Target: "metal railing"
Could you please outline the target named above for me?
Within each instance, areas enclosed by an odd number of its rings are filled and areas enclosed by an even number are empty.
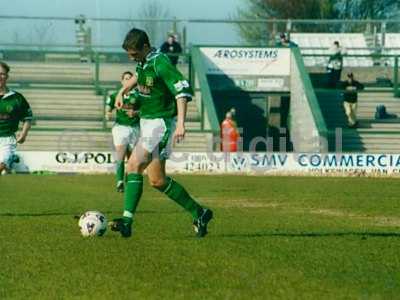
[[[400,21],[392,19],[366,20],[338,19],[333,20],[321,19],[267,19],[263,18],[245,19],[234,18],[226,19],[148,18],[109,18],[85,17],[85,27],[90,28],[92,39],[86,45],[95,51],[104,50],[109,50],[113,51],[120,50],[122,40],[127,31],[132,27],[145,28],[150,34],[155,46],[159,46],[160,41],[164,41],[169,31],[173,31],[179,35],[182,45],[187,49],[192,44],[242,44],[246,41],[237,33],[241,26],[257,29],[263,32],[255,46],[268,44],[273,45],[278,32],[328,32],[332,33],[357,32],[370,34],[376,40],[384,41],[384,37],[387,32],[398,32]],[[2,30],[0,37],[0,44],[2,48],[15,47],[45,49],[50,45],[59,50],[85,46],[77,43],[77,31],[79,27],[76,23],[77,17],[29,16],[18,15],[12,16],[0,15]],[[62,35],[56,34],[63,31]]]
[[[190,75],[191,83],[195,93],[195,95],[197,90],[201,93],[201,99],[197,99],[200,101],[200,115],[201,129],[202,131],[206,130],[205,122],[206,116],[209,122],[210,130],[215,137],[220,135],[220,128],[218,119],[210,88],[207,80],[205,67],[202,59],[200,51],[198,47],[193,47],[191,53],[191,64]],[[196,85],[198,80],[199,86]]]
[[[392,89],[393,95],[400,98],[399,83],[399,55],[391,55],[375,53],[371,54],[344,54],[343,57],[344,59],[349,58],[371,58],[372,61],[380,61],[378,65],[377,63],[367,67],[358,66],[359,69],[366,68],[375,68],[379,67],[388,68],[392,68],[392,85],[393,83]],[[302,55],[303,58],[312,57],[323,57],[327,59],[331,55],[324,53],[302,54]],[[348,67],[349,68],[358,68],[355,66],[344,66],[344,68]],[[326,63],[325,65],[320,65],[320,67],[326,67]],[[391,67],[391,62],[389,61],[393,61],[393,65]],[[381,61],[384,61],[383,64]]]
[[[311,151],[324,152],[328,151],[328,131],[316,96],[309,76],[298,48],[296,47],[291,49],[292,54],[291,71],[291,103],[290,107],[291,121],[291,132],[294,150],[304,152]]]
[[[195,90],[196,91],[202,91],[202,99],[200,99],[200,106],[199,110],[200,118],[200,131],[207,132],[211,132],[215,135],[219,135],[219,124],[212,98],[211,92],[208,86],[207,79],[205,73],[204,67],[201,61],[199,50],[197,47],[194,47],[190,54],[182,54],[183,60],[188,61],[188,65],[189,69],[187,74]],[[344,55],[344,58],[349,57],[368,57],[382,59],[391,59],[393,62],[393,71],[392,75],[393,85],[393,92],[395,96],[400,97],[398,69],[399,69],[398,60],[398,56],[393,55],[375,54],[365,55],[351,54]],[[93,55],[94,59],[92,63],[94,67],[93,78],[93,85],[98,95],[103,95],[105,101],[108,86],[100,80],[101,67],[103,63],[101,59],[102,52],[94,52]],[[315,54],[303,54],[302,57],[328,57],[329,55],[325,53]],[[44,53],[55,53],[72,54],[78,52],[68,51],[59,52],[55,51],[38,51]],[[103,129],[106,129],[106,123],[103,119]],[[205,125],[208,119],[209,129]],[[117,80],[115,80],[114,85],[117,86]],[[200,85],[195,85],[197,81]],[[321,50],[326,50],[328,49],[321,48]]]

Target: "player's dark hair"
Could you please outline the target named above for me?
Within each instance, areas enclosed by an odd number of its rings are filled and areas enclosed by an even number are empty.
[[[128,75],[133,76],[133,73],[129,71],[126,71],[122,73],[121,78],[122,79],[126,76],[124,75]]]
[[[8,74],[10,70],[10,67],[5,62],[1,61],[0,60],[0,65],[6,72]]]
[[[147,33],[144,31],[136,28],[132,28],[127,34],[124,40],[122,47],[124,50],[128,51],[129,49],[133,49],[141,51],[146,43],[149,47],[150,45],[149,39]]]

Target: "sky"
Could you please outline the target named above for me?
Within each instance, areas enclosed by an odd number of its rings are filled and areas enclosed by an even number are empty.
[[[29,16],[74,17],[83,13],[87,18],[144,18],[143,9],[152,1],[136,0],[14,0],[10,1],[0,0],[0,16]],[[0,42],[19,43],[32,43],[69,44],[74,43],[76,27],[71,20],[64,21],[50,20],[46,21],[30,20],[13,20],[0,18]],[[162,5],[158,8],[170,18],[185,19],[227,19],[235,14],[238,8],[244,6],[246,0],[155,0]],[[229,24],[181,23],[178,27],[178,31],[182,32],[182,28],[186,27],[188,42],[196,44],[237,44],[239,40],[235,25]],[[119,45],[126,31],[132,26],[143,27],[144,24],[136,23],[132,24],[125,22],[103,22],[90,22],[94,44],[111,45]],[[163,23],[156,28],[154,43],[161,43],[167,31],[171,29],[172,25]]]
[[[151,1],[135,0],[15,0],[11,1],[5,0],[0,0],[1,8],[0,15],[14,15],[47,16],[70,17],[83,13],[90,17],[95,17],[99,14],[102,17],[127,17],[130,12],[139,11],[141,6]],[[181,18],[225,18],[235,11],[237,6],[246,1],[244,0],[158,0],[164,7],[169,9],[172,15]],[[98,6],[98,12],[95,10]]]

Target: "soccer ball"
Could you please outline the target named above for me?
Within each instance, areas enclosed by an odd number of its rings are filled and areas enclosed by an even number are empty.
[[[106,218],[101,212],[97,211],[88,211],[83,214],[80,218],[78,223],[82,236],[86,237],[93,236],[101,236],[106,232],[107,226],[107,222]]]

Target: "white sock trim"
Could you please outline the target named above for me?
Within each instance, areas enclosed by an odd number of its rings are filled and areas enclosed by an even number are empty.
[[[125,210],[123,213],[123,217],[133,218],[133,214],[130,212]]]
[[[169,184],[165,189],[163,192],[163,193],[167,193],[170,189],[172,185],[173,181],[173,180],[171,177]]]

